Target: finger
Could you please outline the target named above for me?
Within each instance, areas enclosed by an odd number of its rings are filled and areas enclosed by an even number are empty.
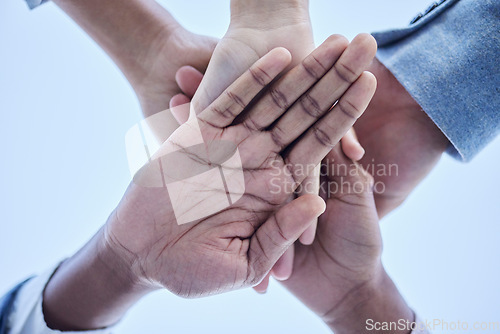
[[[319,82],[301,97],[283,116],[270,131],[270,136],[276,147],[278,152],[282,150],[294,141],[331,109],[336,102],[359,77],[370,64],[373,60],[377,49],[375,40],[371,35],[365,34],[359,34],[351,43],[330,70],[323,76]]]
[[[301,182],[308,173],[325,157],[340,140],[345,133],[352,127],[354,123],[361,115],[368,105],[376,89],[376,79],[374,75],[369,72],[364,72],[360,77],[348,90],[331,111],[311,128],[292,148],[286,157],[286,161],[296,182]]]
[[[270,275],[272,274],[268,273],[266,276],[260,283],[253,287],[253,288],[257,293],[262,294],[266,293],[269,285]]]
[[[328,153],[327,157],[323,161],[325,165],[324,175],[329,182],[325,182],[324,194],[328,201],[336,201],[340,199],[342,203],[335,203],[329,210],[329,214],[335,215],[336,210],[343,206],[348,205],[354,206],[360,209],[364,206],[373,206],[374,213],[376,211],[374,203],[373,192],[373,187],[374,181],[372,176],[358,163],[353,161],[337,146]]]
[[[316,234],[318,222],[318,219],[315,219],[315,220],[311,222],[309,226],[304,233],[300,236],[299,241],[304,245],[311,245],[314,241]]]
[[[199,114],[199,119],[210,125],[219,128],[223,128],[230,125],[233,121],[250,103],[255,98],[259,92],[275,79],[291,62],[291,55],[289,51],[283,48],[275,48],[259,60],[253,65],[241,76],[218,98],[206,109]]]
[[[301,184],[300,188],[299,197],[305,194],[309,194],[318,195],[320,186],[320,171],[321,165],[318,165],[309,176],[307,176]],[[317,219],[312,221],[310,225],[304,233],[303,233],[299,239],[300,242],[305,245],[309,245],[313,243],[315,237],[317,225]]]
[[[255,105],[245,118],[243,122],[244,126],[257,130],[261,130],[268,127],[286,111],[290,106],[322,77],[323,77],[338,59],[347,47],[349,43],[347,39],[340,35],[332,35],[321,45],[316,49],[299,64],[271,87],[268,93],[263,96]]]
[[[284,281],[288,279],[292,275],[294,259],[294,245],[292,244],[279,259],[274,266],[271,272],[272,276],[276,279],[280,281]]]
[[[187,121],[189,117],[190,107],[189,102],[190,104],[190,99],[186,96],[182,94],[176,94],[170,101],[170,110],[172,114],[179,124],[183,124]]]
[[[354,128],[351,128],[341,140],[342,149],[345,155],[350,159],[354,161],[358,161],[362,159],[365,153],[364,149],[359,142],[356,134]]]
[[[195,68],[191,66],[182,66],[176,73],[175,78],[177,83],[179,87],[186,96],[191,99],[194,95],[200,84],[203,78],[203,74]]]
[[[174,96],[171,98],[169,105],[170,108],[174,108],[184,104],[190,103],[191,100],[185,95],[183,94],[178,94]]]
[[[249,267],[249,278],[250,282],[257,282],[268,273],[281,256],[300,236],[308,226],[309,222],[316,218],[324,212],[325,208],[325,203],[319,196],[309,195],[304,195],[285,205],[281,208],[262,225],[259,227],[250,240],[250,246],[248,255]]]

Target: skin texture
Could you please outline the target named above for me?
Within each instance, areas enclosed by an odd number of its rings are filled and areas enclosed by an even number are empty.
[[[355,162],[342,151],[340,146],[335,146],[322,163],[321,182],[322,189],[321,195],[326,202],[327,208],[324,214],[319,217],[318,236],[310,246],[295,243],[293,271],[288,280],[281,283],[321,318],[336,333],[371,333],[366,328],[366,321],[370,319],[375,322],[395,322],[403,320],[413,323],[414,315],[385,271],[381,262],[382,243],[379,222],[373,189],[374,179],[359,163]],[[189,80],[184,81],[181,73],[178,77],[182,86],[187,88],[186,93],[178,102],[189,100],[194,89],[184,86]],[[267,281],[259,285],[257,289],[267,289]],[[390,333],[409,333],[403,330]],[[190,83],[200,82],[199,78]],[[174,100],[172,106],[178,106]]]
[[[321,193],[327,204],[327,211],[320,217],[317,237],[311,246],[305,246],[298,243],[294,244],[295,254],[293,269],[289,279],[283,283],[286,287],[325,321],[335,333],[366,333],[366,320],[383,321],[414,320],[413,314],[386,273],[380,261],[382,245],[379,227],[379,217],[398,206],[425,175],[431,170],[448,144],[446,139],[411,97],[383,65],[375,61],[369,66],[379,79],[379,85],[375,96],[364,115],[359,119],[355,126],[366,149],[367,154],[360,164],[352,163],[352,158],[336,147],[322,164],[331,166],[323,171],[321,185],[347,182],[351,185],[358,183],[365,187],[360,192],[348,188],[341,191]],[[186,94],[175,98],[172,105],[188,102],[201,80],[202,74],[191,69],[181,68],[177,77],[180,86]],[[371,176],[362,169],[363,163],[369,165],[372,158],[379,163],[397,163],[400,167],[398,177]],[[384,193],[374,194],[372,187],[375,181],[384,183],[388,190]],[[257,287],[257,291],[265,291],[267,287],[266,279]],[[344,174],[329,174],[329,172],[341,170]],[[350,166],[347,171],[337,166]],[[412,139],[406,141],[409,133]],[[394,141],[398,141],[399,145],[394,145]]]
[[[337,146],[332,150],[323,163],[322,182],[322,196],[326,201],[328,210],[319,218],[318,234],[312,246],[296,244],[294,270],[290,278],[281,283],[324,320],[335,333],[370,333],[365,329],[366,319],[372,319],[376,321],[396,321],[403,319],[413,322],[413,314],[386,273],[381,263],[382,242],[373,191],[373,178],[362,167],[345,156]]]
[[[207,70],[206,74],[192,99],[192,105],[195,111],[202,110],[210,103],[239,75],[244,71],[257,59],[274,47],[285,47],[291,52],[292,56],[291,66],[298,64],[314,47],[312,31],[307,0],[296,0],[274,1],[258,0],[254,1],[234,0],[231,3],[231,22],[228,30],[217,46]],[[287,279],[291,273],[293,262],[293,252],[291,248],[276,265],[272,273],[277,279]],[[303,181],[303,185],[298,192],[298,195],[309,194],[317,194],[319,190],[319,170],[317,169]],[[360,158],[363,154],[363,150],[350,132],[343,141],[349,153]],[[304,244],[309,244],[313,242],[315,236],[317,221],[313,221],[299,240]]]
[[[290,68],[301,62],[314,48],[313,38],[308,9],[308,2],[295,0],[275,1],[254,1],[232,0],[231,5],[231,21],[228,30],[215,49],[214,53],[204,78],[192,101],[195,110],[203,110],[217,97],[240,75],[254,62],[275,47],[284,47],[291,52],[292,58]]]
[[[145,115],[148,116],[167,108],[171,97],[181,92],[175,81],[175,72],[183,92],[191,99],[201,81],[201,75],[192,77],[197,84],[182,84],[182,66],[191,65],[200,73],[205,71],[217,40],[192,34],[183,28],[160,6],[150,0],[108,1],[87,0],[84,7],[74,0],[54,0],[57,4],[93,37],[118,65],[136,91]],[[383,181],[387,191],[374,197],[380,218],[400,204],[433,167],[448,144],[446,139],[411,97],[383,65],[375,61],[369,68],[378,79],[378,89],[372,102],[355,127],[360,140],[367,152],[361,163],[365,165],[373,163],[398,164],[398,176],[386,176],[374,175],[375,182]],[[44,305],[50,323],[57,328],[97,328],[113,323],[137,300],[152,289],[149,281],[144,282],[130,272],[130,256],[111,251],[109,235],[104,228],[85,247],[62,266],[47,288]],[[211,66],[214,74],[206,77],[205,86],[209,87],[197,96],[198,106],[211,103],[233,81],[261,56],[276,46],[286,46],[292,53],[292,64],[297,64],[313,47],[308,15],[304,1],[281,2],[285,8],[280,7],[280,2],[256,1],[254,7],[252,1],[233,1],[231,27],[218,50]],[[289,250],[282,264],[275,267],[276,277],[285,278],[292,274],[293,257]],[[357,160],[363,154],[353,139],[352,144],[342,145],[346,155]],[[69,296],[77,296],[81,304],[72,306],[73,299],[63,297],[64,292]],[[74,309],[73,318],[66,312],[67,317],[61,317],[61,310]],[[353,294],[352,300],[366,300],[366,294]],[[188,118],[180,113],[179,123],[185,122]],[[173,98],[185,102],[187,98],[181,95]],[[265,279],[260,291],[264,291],[267,285]],[[307,243],[312,242],[310,230]],[[310,288],[305,280],[304,289]],[[294,8],[293,15],[287,8]],[[111,216],[110,223],[117,217]],[[349,153],[350,147],[356,153]],[[110,283],[102,286],[102,282]]]
[[[189,147],[193,131],[197,125],[205,143],[221,140],[235,143],[240,153],[246,188],[241,199],[228,208],[194,223],[177,225],[166,188],[148,188],[133,182],[107,223],[89,244],[62,265],[50,280],[44,292],[43,307],[47,323],[53,328],[69,330],[105,327],[115,322],[139,299],[150,291],[163,287],[178,295],[191,298],[215,294],[255,285],[263,279],[280,257],[324,210],[324,201],[316,195],[307,195],[293,200],[294,191],[307,175],[299,171],[299,167],[319,164],[332,148],[352,126],[365,109],[374,93],[376,84],[373,75],[362,71],[375,55],[375,43],[371,37],[363,34],[347,47],[337,35],[331,38],[273,85],[266,87],[290,65],[291,54],[283,48],[274,49],[257,62],[230,86],[213,104],[181,126],[160,148],[160,155]],[[285,107],[273,101],[273,92],[279,92],[290,105]],[[250,109],[245,108],[264,88],[269,88]],[[303,102],[320,101],[319,108],[305,108]],[[269,191],[271,181],[278,184],[279,191]],[[311,118],[297,123],[297,118],[304,120],[305,113]],[[190,161],[205,163],[196,157]],[[164,166],[168,176],[171,166]],[[281,121],[270,127],[279,117]],[[348,67],[355,72],[345,72]],[[182,202],[189,202],[189,196]]]
[[[398,167],[398,175],[380,175],[374,173],[375,182],[382,182],[385,186],[385,192],[375,194],[377,210],[381,218],[402,204],[411,192],[435,166],[449,143],[444,135],[405,89],[390,72],[376,59],[368,69],[377,77],[378,86],[374,97],[367,110],[354,127],[360,142],[366,153],[360,164],[367,166],[381,164],[388,166],[395,163]]]
[[[181,66],[190,65],[202,72],[205,71],[218,39],[193,34],[182,27],[163,7],[153,0],[131,0],[126,2],[118,0],[108,0],[104,2],[99,0],[86,0],[84,6],[78,0],[55,0],[54,2],[93,38],[107,53],[120,68],[130,83],[139,98],[144,115],[149,116],[168,108],[170,99],[176,94],[180,92],[175,80],[175,73]]]
[[[192,100],[192,104],[195,110],[202,110],[210,103],[238,76],[260,57],[274,47],[285,47],[291,52],[292,56],[291,66],[295,66],[308,54],[314,49],[314,45],[307,0],[295,0],[273,1],[258,0],[254,1],[231,0],[231,21],[228,30],[217,46],[215,50],[205,76]],[[298,192],[300,194],[310,193],[318,194],[317,183],[318,178],[313,175],[305,180],[303,189],[309,189],[309,191]],[[311,226],[301,237],[301,242],[310,243],[314,239],[316,223],[312,222]],[[278,266],[290,267],[290,253]]]

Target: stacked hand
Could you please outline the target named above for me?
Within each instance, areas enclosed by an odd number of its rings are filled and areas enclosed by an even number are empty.
[[[238,149],[244,174],[245,186],[239,200],[228,208],[194,223],[178,225],[171,200],[172,196],[166,188],[144,187],[152,175],[140,172],[105,227],[86,248],[64,263],[51,280],[45,290],[44,305],[47,321],[55,326],[73,329],[103,327],[116,321],[131,303],[153,289],[163,287],[184,297],[198,297],[255,285],[265,277],[279,258],[324,210],[324,202],[317,196],[309,195],[293,200],[295,189],[351,127],[367,106],[375,90],[375,77],[364,70],[375,55],[376,45],[369,35],[360,35],[347,47],[343,38],[333,36],[275,83],[270,83],[290,65],[290,53],[282,48],[274,49],[248,69],[214,102],[179,128],[161,147],[157,159],[170,152],[187,152],[194,130],[200,133],[206,146],[216,141],[230,142]],[[97,281],[111,285],[106,294],[118,294],[105,299],[88,301],[101,294],[87,291],[106,288],[91,283],[97,276],[109,273],[113,274]],[[177,169],[188,169],[193,166],[162,165],[165,179],[174,178]],[[63,308],[74,295],[81,296],[80,304],[69,312]],[[208,162],[199,156],[188,156],[195,165]],[[95,262],[105,266],[96,273]],[[189,203],[190,197],[188,193],[181,201]],[[89,312],[86,301],[94,306]],[[88,281],[89,270],[93,274]]]
[[[405,320],[410,323],[414,321],[413,314],[386,273],[381,262],[382,243],[378,216],[373,193],[373,178],[357,163],[348,158],[338,146],[329,153],[323,163],[321,196],[326,200],[326,211],[319,219],[317,236],[313,244],[307,247],[298,243],[295,246],[295,260],[293,273],[290,278],[281,283],[313,311],[336,333],[369,333],[366,326],[368,320],[379,323]],[[403,330],[390,333],[408,333]]]
[[[220,141],[232,143],[238,150],[244,175],[244,190],[235,196],[240,199],[224,210],[194,223],[179,226],[171,201],[171,194],[164,188],[143,187],[150,175],[140,173],[103,229],[77,254],[65,262],[50,281],[44,294],[44,310],[47,322],[57,329],[86,329],[106,326],[116,322],[134,302],[153,289],[165,287],[177,294],[189,297],[202,296],[254,285],[261,282],[257,290],[265,290],[270,270],[279,278],[291,278],[283,283],[339,333],[363,333],[363,319],[412,319],[412,315],[380,264],[381,245],[378,219],[400,204],[431,168],[447,145],[446,139],[392,75],[378,62],[371,62],[376,50],[373,40],[364,34],[349,44],[343,37],[333,36],[307,57],[313,46],[306,0],[267,1],[232,0],[231,26],[215,49],[216,40],[187,32],[153,0],[134,0],[129,2],[88,0],[83,7],[73,0],[54,0],[94,37],[113,58],[129,80],[138,96],[146,116],[192,101],[192,115],[174,108],[174,115],[182,125],[162,146],[156,158],[175,151],[187,154],[195,133],[208,145]],[[326,184],[361,183],[362,189],[323,190],[322,195],[327,204],[326,212],[321,216],[318,234],[314,223],[325,207],[320,197],[309,195],[294,199],[298,184],[314,184],[314,167],[328,154],[323,179]],[[379,88],[372,102],[355,127],[366,154],[360,165],[398,164],[398,175],[374,174],[375,182],[383,182],[385,192],[373,194],[371,177],[351,161],[360,159],[363,152],[350,128],[366,107],[374,90],[375,80],[371,74],[362,72],[368,68],[378,77]],[[347,175],[331,174],[337,164],[348,164]],[[177,166],[164,166],[164,177],[174,179]],[[334,145],[347,133],[341,148]],[[304,245],[291,246],[299,237]],[[210,163],[195,156],[197,164]],[[313,186],[301,193],[316,193]],[[189,203],[188,197],[177,199]]]
[[[294,191],[307,175],[304,171],[317,165],[357,119],[368,103],[375,89],[374,76],[362,72],[375,54],[375,44],[371,37],[365,35],[358,38],[346,49],[342,38],[334,36],[278,81],[242,116],[245,109],[261,91],[290,64],[290,54],[283,49],[275,49],[258,61],[208,107],[179,128],[161,147],[159,156],[175,151],[181,152],[191,144],[193,129],[198,127],[207,146],[214,141],[231,142],[238,148],[244,174],[245,186],[242,198],[227,209],[206,218],[196,224],[177,225],[161,191],[155,191],[132,184],[127,196],[117,209],[115,217],[108,229],[109,237],[115,244],[145,260],[135,274],[151,281],[158,282],[175,293],[187,296],[198,296],[253,285],[261,281],[282,254],[321,212],[321,203],[313,196],[290,202]],[[173,174],[169,169],[189,169],[193,166],[164,166],[166,178]],[[138,242],[135,235],[150,235],[150,240]],[[275,95],[280,95],[286,104],[273,103]],[[193,163],[205,163],[199,156],[191,157]],[[185,211],[195,210],[202,204],[198,202]],[[151,222],[137,225],[139,219]],[[353,69],[354,73],[346,72],[345,68]],[[148,208],[140,212],[135,208]],[[328,112],[338,99],[336,106]],[[240,116],[241,122],[234,121]]]
[[[182,67],[176,75],[177,81],[184,94],[176,95],[171,102],[171,107],[186,103],[191,102],[195,111],[202,110],[216,98],[236,77],[242,73],[257,59],[274,47],[284,47],[291,51],[292,57],[292,65],[298,64],[314,47],[312,32],[307,1],[299,0],[288,0],[280,2],[266,1],[251,2],[247,1],[231,1],[231,23],[227,32],[217,46],[204,77],[199,71],[192,67]],[[283,256],[273,269],[272,274],[279,279],[287,279],[291,273],[293,264],[293,246]],[[355,159],[360,159],[364,152],[351,130],[342,140],[343,148],[347,154]],[[305,178],[298,194],[318,194],[319,188],[318,168],[310,174]],[[316,220],[313,220],[309,227],[301,236],[300,241],[304,244],[309,244],[313,242],[316,232]],[[268,276],[261,286],[255,288],[259,291],[265,290],[269,277]],[[178,121],[182,123],[187,116],[177,115]],[[348,41],[342,37],[341,43],[347,45]]]
[[[361,333],[366,331],[367,320],[383,322],[404,320],[411,324],[414,320],[414,316],[383,268],[380,257],[382,249],[382,244],[374,192],[374,179],[360,164],[352,160],[338,144],[324,159],[321,175],[321,196],[326,202],[326,211],[320,216],[316,239],[310,246],[296,243],[289,249],[296,251],[293,260],[293,271],[288,274],[289,278],[282,283],[295,295],[323,319],[335,333]],[[176,97],[171,105],[175,110],[184,111],[187,109],[176,109],[177,105],[182,102],[189,102],[203,75],[191,70],[191,77],[186,76],[187,71],[181,68],[178,78],[180,87],[185,88],[185,94]],[[256,287],[256,291],[266,291],[268,283],[268,276]],[[187,118],[184,114],[178,114],[179,119]],[[360,41],[360,36],[353,41],[353,45]]]
[[[296,65],[306,57],[313,49],[314,45],[307,1],[301,0],[269,1],[262,1],[252,2],[241,0],[231,1],[231,21],[228,30],[217,46],[215,50],[205,76],[193,97],[192,104],[195,110],[202,110],[218,96],[222,93],[224,89],[260,57],[275,47],[284,47],[291,52],[292,60],[290,68]],[[309,191],[300,191],[300,194],[309,193],[317,194],[317,176],[312,175],[303,181],[309,186],[301,188]],[[314,221],[301,237],[301,241],[309,243],[314,239],[316,225]],[[177,75],[182,78],[196,78],[199,74],[194,68],[183,68]],[[278,267],[291,268],[292,253],[288,252]],[[181,99],[179,102],[174,99],[175,104],[186,102]],[[187,80],[181,78],[180,83]],[[187,88],[185,84],[180,88]]]

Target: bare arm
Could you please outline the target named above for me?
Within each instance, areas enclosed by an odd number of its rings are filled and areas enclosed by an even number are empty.
[[[201,71],[205,71],[216,44],[216,40],[208,37],[193,34],[183,28],[163,7],[153,0],[132,0],[128,1],[112,0],[101,1],[93,0],[80,1],[76,0],[55,0],[54,2],[80,26],[103,48],[122,71],[134,89],[140,100],[144,115],[148,116],[168,108],[171,97],[178,93],[178,88],[175,82],[175,73],[181,66],[190,65]]]

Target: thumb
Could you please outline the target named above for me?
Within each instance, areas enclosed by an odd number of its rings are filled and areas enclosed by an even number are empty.
[[[191,101],[203,78],[203,74],[193,67],[189,66],[182,66],[176,73],[175,79],[183,94],[176,94],[170,101],[170,108],[172,113],[180,125],[188,121],[190,110],[190,106],[188,105]]]
[[[300,236],[309,226],[311,222],[321,215],[325,211],[326,205],[322,198],[316,195],[309,194],[300,197],[282,207],[262,225],[255,232],[250,241],[249,258],[249,279],[251,283],[259,282],[271,269],[277,261],[284,253]]]
[[[176,82],[183,93],[190,99],[192,99],[200,85],[203,78],[203,74],[195,68],[191,66],[182,66],[176,73],[175,78]]]
[[[187,122],[189,118],[190,110],[190,99],[186,96],[182,94],[174,95],[170,101],[170,110],[172,114],[179,124],[181,125]]]
[[[312,173],[304,179],[300,187],[299,197],[305,194],[312,194],[319,195],[320,185],[321,163],[315,167]],[[317,220],[315,219],[309,226],[299,239],[303,245],[311,245],[315,238],[317,226]]]

